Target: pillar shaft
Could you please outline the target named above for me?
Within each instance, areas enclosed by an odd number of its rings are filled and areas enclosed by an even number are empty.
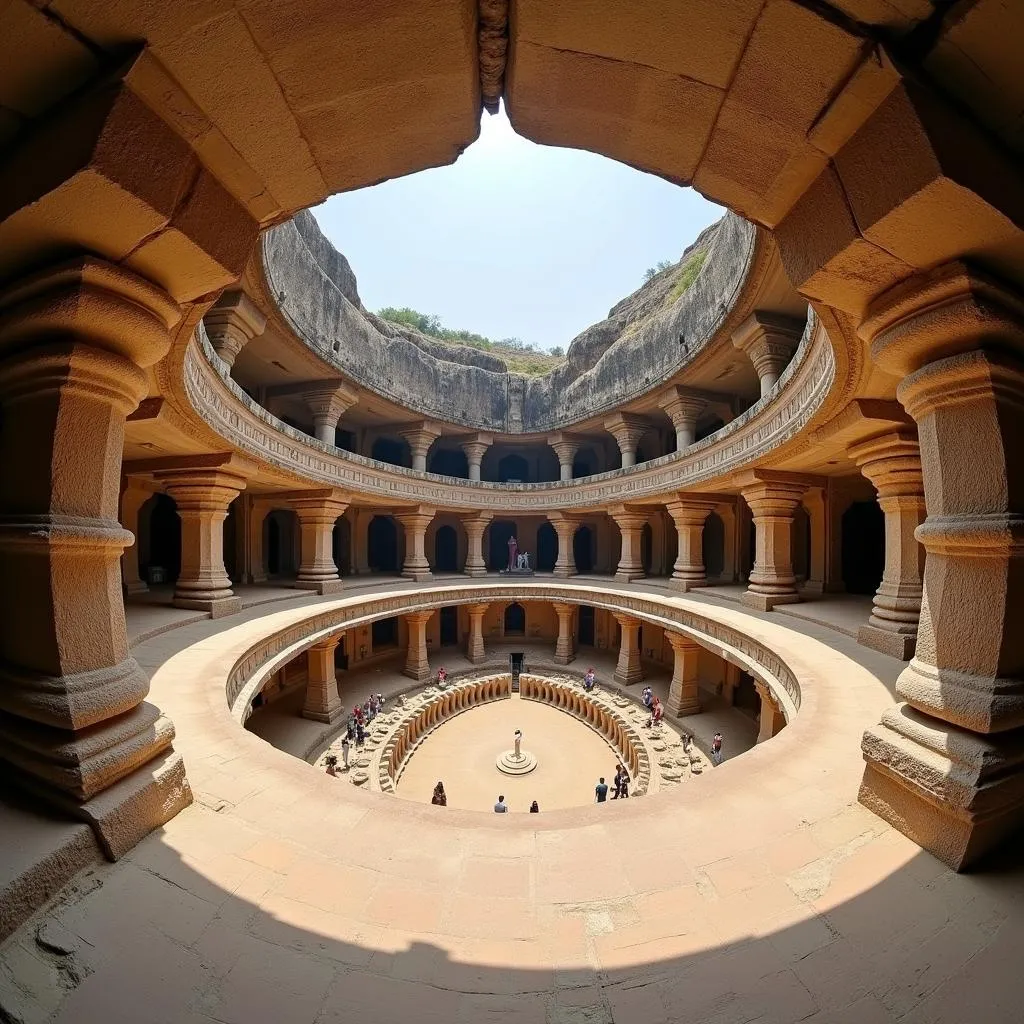
[[[141,578],[139,564],[139,514],[142,507],[154,492],[152,484],[148,481],[143,481],[133,478],[128,478],[121,497],[121,525],[133,535],[133,541],[125,550],[121,560],[122,583],[125,594],[129,595],[147,592],[148,587],[145,581]]]
[[[409,614],[404,617],[408,628],[408,639],[406,660],[403,669],[403,674],[420,682],[427,682],[430,677],[430,667],[427,653],[426,636],[426,625],[434,611],[424,611]]]
[[[428,580],[433,577],[425,552],[425,532],[435,514],[434,509],[421,508],[415,512],[396,513],[395,517],[402,525],[405,532],[405,558],[401,575],[414,580]]]
[[[760,680],[755,680],[755,687],[760,699],[759,733],[756,741],[756,745],[770,739],[779,733],[786,723],[781,707],[768,685]]]
[[[412,469],[416,471],[425,472],[427,467],[427,455],[432,444],[440,434],[440,429],[432,425],[424,424],[401,430],[400,434],[409,444],[411,453]]]
[[[484,559],[482,538],[488,524],[492,517],[489,513],[466,517],[463,521],[467,536],[467,552],[464,573],[469,576],[476,577],[485,576],[487,572],[486,564]]]
[[[747,589],[742,598],[744,604],[766,611],[779,604],[799,602],[792,562],[792,542],[794,514],[807,484],[787,481],[780,476],[775,479],[759,478],[745,486],[742,493],[751,511],[755,527],[755,558]]]
[[[481,480],[481,466],[483,458],[492,443],[492,439],[486,435],[479,435],[475,438],[461,442],[461,446],[466,455],[468,468],[468,480],[477,482]]]
[[[336,721],[344,712],[338,689],[335,668],[335,651],[341,639],[340,635],[334,635],[316,644],[307,650],[307,680],[305,701],[302,711],[302,717],[313,720],[328,723]]]
[[[632,685],[643,680],[639,648],[638,644],[640,624],[639,620],[628,616],[616,614],[615,617],[621,628],[621,636],[617,664],[613,677],[615,681],[623,685]]]
[[[576,569],[573,548],[573,540],[578,524],[575,520],[571,520],[560,515],[548,516],[556,533],[558,549],[554,570],[555,577],[567,578],[576,575]]]
[[[641,540],[642,529],[647,521],[647,514],[633,511],[623,506],[612,508],[609,512],[620,530],[621,540],[620,558],[615,575],[616,579],[627,581],[643,578],[645,574],[642,563]]]
[[[321,594],[338,592],[342,585],[333,555],[333,531],[338,518],[344,514],[347,504],[336,491],[314,493],[308,496],[298,496],[291,499],[288,505],[296,512],[300,530],[300,565],[295,584],[295,588],[311,590]]]
[[[164,356],[181,311],[164,292],[123,269],[88,256],[27,277],[0,291],[0,454],[0,543],[8,585],[0,589],[0,753],[12,776],[38,796],[89,822],[107,856],[116,858],[192,800],[181,759],[172,751],[173,725],[146,701],[149,680],[129,652],[121,588],[121,555],[133,538],[117,521],[125,419],[149,390],[145,368]]]
[[[560,473],[559,481],[566,482],[573,480],[573,460],[580,447],[580,440],[560,433],[548,437],[548,444],[554,451],[559,461]]]
[[[695,714],[701,711],[698,694],[699,680],[699,644],[680,633],[667,632],[666,636],[673,649],[674,655],[673,675],[670,685],[667,711],[673,715],[682,716]]]
[[[230,504],[245,487],[245,477],[228,469],[199,467],[194,469],[178,469],[156,472],[156,477],[168,494],[174,499],[181,522],[181,566],[173,603],[179,607],[208,611],[214,618],[237,612],[242,605],[234,593],[224,565],[223,528]]]
[[[632,415],[619,413],[605,421],[604,427],[614,436],[620,451],[622,468],[629,468],[635,465],[637,445],[650,425],[647,422]]]
[[[666,508],[674,523],[678,538],[677,555],[672,574],[673,585],[684,591],[707,585],[706,570],[703,557],[703,532],[706,519],[718,503],[718,499],[702,499],[681,494],[679,500],[667,504]]]
[[[558,619],[558,633],[553,661],[558,664],[568,664],[575,660],[575,653],[572,629],[572,619],[574,608],[571,604],[554,603],[553,607]]]
[[[876,489],[885,519],[885,566],[882,581],[875,595],[872,614],[868,624],[858,632],[858,642],[905,660],[912,656],[916,643],[923,591],[924,549],[917,541],[915,532],[926,517],[919,447],[915,431],[901,430],[875,438],[854,447],[849,454]]]
[[[470,627],[467,648],[467,659],[474,664],[482,663],[486,659],[486,655],[483,632],[483,619],[490,605],[487,604],[477,604],[467,606]]]
[[[896,394],[917,424],[927,517],[915,533],[927,552],[916,654],[896,683],[900,699],[864,737],[865,772],[859,799],[956,869],[970,864],[1024,822],[1024,639],[1019,610],[1024,604],[1024,465],[1019,454],[1019,428],[1024,408],[1024,303],[1019,295],[963,265],[952,264],[912,279],[879,297],[860,329],[881,369],[903,378]]]

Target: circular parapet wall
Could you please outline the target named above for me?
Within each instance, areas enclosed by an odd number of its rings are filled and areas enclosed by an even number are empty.
[[[546,703],[575,718],[603,737],[619,761],[629,767],[634,797],[676,786],[690,775],[700,775],[707,764],[693,745],[687,746],[669,723],[647,728],[648,711],[618,691],[597,689],[587,693],[577,679],[565,674],[529,673],[520,676],[521,698]],[[507,672],[465,674],[442,688],[435,684],[401,696],[371,723],[365,744],[351,752],[348,779],[353,785],[393,794],[409,761],[429,735],[456,716],[477,706],[512,697],[511,678]],[[340,755],[341,733],[320,755],[315,764],[323,766],[328,755]]]

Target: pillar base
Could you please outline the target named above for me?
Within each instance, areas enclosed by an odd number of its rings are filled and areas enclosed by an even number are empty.
[[[695,697],[682,699],[677,704],[673,704],[670,697],[669,702],[668,713],[676,717],[684,717],[701,713],[702,709],[699,699]]]
[[[1024,736],[1017,732],[985,737],[951,726],[920,713],[906,705],[899,705],[884,713],[881,724],[865,732],[862,744],[866,764],[858,801],[958,872],[970,866],[1024,824]]]
[[[614,577],[617,581],[630,582],[635,580],[644,579],[646,575],[643,569],[639,568],[635,570],[625,570],[621,569],[617,570]]]
[[[141,594],[149,592],[149,587],[145,581],[140,580],[123,584],[123,590],[126,596]]]
[[[306,590],[322,595],[337,593],[343,590],[343,581],[339,579],[312,581],[297,580],[292,586],[296,589]]]
[[[674,589],[684,593],[694,589],[707,587],[709,584],[707,578],[695,578],[689,579],[674,576],[670,578],[669,584]]]
[[[172,602],[173,606],[181,608],[208,612],[213,619],[229,616],[240,611],[242,606],[240,598],[234,596],[226,598],[211,599],[191,598],[183,598],[175,597]]]
[[[914,656],[917,637],[917,633],[898,633],[868,625],[859,627],[857,638],[859,644],[889,655],[902,661],[908,661]]]
[[[799,591],[801,595],[812,596],[816,597],[824,594],[826,590],[823,580],[808,580],[799,585]]]
[[[476,578],[483,577],[488,575],[488,569],[484,566],[479,567],[467,568],[463,574],[467,576]]]
[[[555,653],[552,660],[555,664],[567,665],[576,660],[576,653],[567,654],[569,655]]]
[[[304,707],[301,713],[301,717],[305,719],[319,722],[329,724],[333,723],[342,717],[344,713],[344,709],[340,704],[337,708],[328,710],[327,712],[312,710]]]
[[[745,605],[761,611],[771,611],[775,606],[794,603],[799,603],[801,599],[799,594],[794,592],[790,593],[767,594],[746,590],[741,597],[741,602]]]
[[[631,686],[644,681],[642,672],[639,668],[631,672],[626,675],[620,674],[617,669],[613,674],[613,681],[624,686]]]
[[[569,578],[578,574],[575,570],[566,568],[560,568],[556,566],[553,571],[553,575],[558,578]]]
[[[424,581],[428,581],[433,579],[433,574],[429,568],[423,569],[403,569],[400,575],[404,578],[410,579],[417,582]]]
[[[421,683],[425,683],[429,681],[431,676],[429,665],[419,669],[413,669],[408,667],[402,668],[402,674],[407,677]]]

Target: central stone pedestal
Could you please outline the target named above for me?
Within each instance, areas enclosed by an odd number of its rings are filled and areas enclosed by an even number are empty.
[[[521,751],[517,758],[514,750],[507,750],[496,759],[496,766],[502,774],[517,776],[528,774],[536,768],[538,763],[537,758],[528,751]]]

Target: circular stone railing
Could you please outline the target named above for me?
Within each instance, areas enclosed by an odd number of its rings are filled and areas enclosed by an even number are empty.
[[[505,514],[543,514],[548,511],[597,509],[618,503],[663,497],[697,485],[714,488],[714,481],[780,452],[780,447],[796,440],[813,422],[827,414],[836,374],[836,361],[830,340],[817,318],[811,317],[801,343],[772,393],[713,434],[686,449],[629,468],[614,470],[574,480],[521,484],[474,481],[411,470],[338,449],[285,424],[253,400],[237,384],[210,345],[202,326],[185,348],[180,379],[160,364],[162,392],[175,396],[184,418],[182,426],[209,444],[211,430],[230,447],[266,466],[276,478],[302,485],[332,486],[388,504],[424,504],[452,510],[488,510]]]
[[[700,775],[706,764],[694,745],[686,747],[678,733],[667,722],[648,729],[645,724],[650,715],[645,708],[616,691],[597,689],[588,693],[571,676],[533,673],[520,675],[521,698],[550,705],[582,722],[607,741],[616,758],[630,769],[632,795],[638,796],[675,786],[691,775]],[[419,747],[436,729],[465,711],[502,699],[512,699],[511,676],[506,672],[462,675],[444,688],[434,685],[398,696],[390,707],[370,723],[365,743],[350,755],[350,771],[343,776],[354,785],[383,793],[394,793],[404,771]],[[328,755],[339,755],[342,732],[317,757],[315,764],[323,766]]]

